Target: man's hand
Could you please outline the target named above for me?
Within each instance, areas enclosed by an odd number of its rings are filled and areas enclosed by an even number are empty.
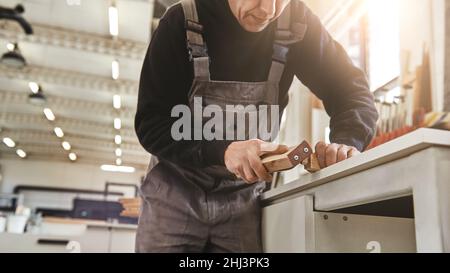
[[[260,157],[267,154],[281,154],[288,151],[288,147],[283,145],[279,145],[258,140],[251,140],[247,141],[233,142],[228,148],[225,153],[225,164],[228,170],[233,173],[238,177],[250,184],[260,181],[272,181],[272,176],[267,171],[262,162]]]
[[[319,164],[322,169],[333,165],[337,163],[360,154],[360,152],[354,147],[341,144],[332,144],[328,145],[324,142],[320,142],[316,144],[315,150]]]

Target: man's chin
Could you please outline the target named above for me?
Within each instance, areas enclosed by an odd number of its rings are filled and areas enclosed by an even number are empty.
[[[260,32],[264,30],[268,25],[269,24],[247,24],[243,26],[244,29],[249,32]]]

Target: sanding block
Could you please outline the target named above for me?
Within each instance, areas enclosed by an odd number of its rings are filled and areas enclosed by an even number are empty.
[[[269,173],[273,173],[280,172],[292,169],[301,164],[305,165],[305,169],[310,172],[315,172],[320,170],[316,155],[313,152],[313,150],[308,142],[304,141],[299,145],[295,147],[290,148],[286,153],[277,155],[266,155],[261,158],[263,164]]]

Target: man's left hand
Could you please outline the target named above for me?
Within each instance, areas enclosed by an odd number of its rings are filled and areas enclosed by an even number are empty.
[[[354,147],[341,144],[337,144],[335,143],[331,144],[327,144],[323,142],[318,142],[315,149],[319,164],[322,169],[333,165],[337,163],[360,154],[360,152]]]

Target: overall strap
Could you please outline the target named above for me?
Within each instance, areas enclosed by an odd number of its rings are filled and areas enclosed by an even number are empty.
[[[194,74],[195,78],[205,80],[210,80],[209,65],[209,57],[207,51],[207,47],[202,35],[204,30],[203,25],[200,24],[197,10],[195,0],[181,0],[181,2],[185,17],[185,24],[187,40],[187,47],[189,54],[190,61],[194,61]]]
[[[277,43],[285,45],[290,45],[299,42],[303,40],[307,30],[307,17],[306,13],[307,9],[303,3],[298,0],[291,0],[290,4],[286,8],[284,12],[280,17],[277,22],[277,28],[276,35],[275,39]]]
[[[282,15],[278,18],[273,51],[272,64],[268,80],[274,82],[279,82],[283,74],[289,51],[291,45],[302,41],[303,40],[307,30],[306,17],[306,6],[298,0],[292,0],[287,8],[286,7]]]

